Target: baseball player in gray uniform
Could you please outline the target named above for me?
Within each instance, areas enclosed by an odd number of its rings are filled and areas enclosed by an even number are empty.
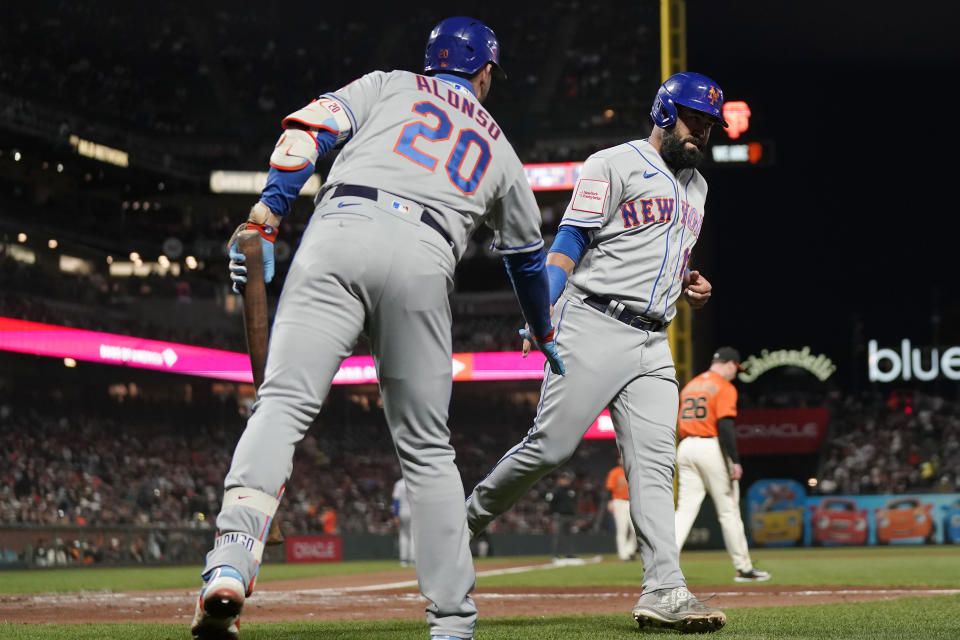
[[[711,79],[688,71],[671,76],[658,90],[651,113],[655,125],[649,139],[635,140],[597,152],[587,159],[547,259],[558,351],[571,368],[566,377],[546,373],[537,414],[527,436],[507,452],[468,497],[468,522],[473,535],[484,529],[491,520],[509,508],[535,481],[569,459],[589,426],[606,407],[610,412],[629,487],[630,512],[637,531],[643,570],[643,592],[632,613],[640,626],[655,625],[696,632],[717,630],[725,623],[724,614],[699,602],[685,587],[674,532],[673,482],[678,385],[666,331],[681,295],[695,308],[705,304],[713,289],[705,277],[686,268],[703,222],[707,184],[696,168],[714,124],[723,124],[721,90]]]
[[[415,563],[413,552],[412,527],[412,521],[409,502],[405,480],[401,477],[395,482],[392,493],[392,512],[398,535],[398,547],[400,564],[404,567]]]
[[[243,601],[251,594],[262,557],[263,542],[292,470],[293,450],[315,418],[343,359],[350,355],[361,332],[367,336],[373,353],[386,415],[406,483],[412,516],[416,567],[422,593],[430,601],[425,614],[433,639],[472,639],[478,611],[469,595],[475,584],[461,481],[446,425],[452,382],[451,313],[448,300],[456,265],[473,230],[482,222],[491,226],[533,338],[556,375],[565,372],[553,338],[539,211],[518,157],[493,118],[481,106],[495,74],[500,76],[498,39],[487,26],[469,17],[442,20],[428,38],[423,75],[400,71],[369,73],[339,90],[324,95],[282,120],[284,130],[271,157],[268,182],[243,228],[258,230],[263,238],[265,280],[273,277],[273,246],[278,224],[323,153],[341,147],[285,280],[271,335],[264,381],[227,475],[214,548],[208,553],[191,633],[197,638],[236,638]],[[231,239],[231,275],[237,290],[246,282],[244,258]]]

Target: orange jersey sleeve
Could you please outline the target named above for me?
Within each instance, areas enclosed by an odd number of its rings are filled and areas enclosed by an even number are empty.
[[[735,386],[726,380],[722,380],[725,384],[721,386],[714,398],[714,403],[713,412],[716,420],[728,417],[735,417],[737,414],[737,404],[738,394]]]
[[[708,371],[690,381],[682,390],[680,396],[680,406],[678,418],[678,431],[681,438],[689,436],[714,437],[718,435],[717,422],[720,418],[736,416],[737,391],[734,385],[718,374]]]
[[[629,500],[629,495],[628,484],[626,480],[623,467],[619,466],[614,468],[608,473],[606,481],[606,487],[611,493],[611,499],[618,499]]]

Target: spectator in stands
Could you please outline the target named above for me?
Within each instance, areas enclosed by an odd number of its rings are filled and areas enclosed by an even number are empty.
[[[554,560],[564,557],[570,558],[574,557],[572,536],[577,513],[577,492],[573,485],[574,473],[568,470],[559,472],[554,488],[545,496],[548,503],[553,522],[553,531],[551,549]]]

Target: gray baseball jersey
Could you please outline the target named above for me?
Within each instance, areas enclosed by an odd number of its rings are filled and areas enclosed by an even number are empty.
[[[372,73],[325,97],[347,112],[352,136],[336,160],[287,275],[271,334],[266,370],[255,409],[238,444],[225,483],[227,491],[216,525],[222,534],[207,558],[206,571],[225,564],[237,568],[250,584],[259,567],[262,540],[291,471],[294,449],[314,420],[343,359],[350,355],[361,332],[370,338],[387,421],[398,452],[414,524],[412,543],[421,591],[428,600],[427,617],[432,635],[472,638],[478,611],[469,595],[475,580],[465,515],[464,494],[447,423],[452,380],[451,314],[449,300],[455,267],[470,234],[482,220],[494,229],[496,246],[504,252],[530,252],[542,247],[539,211],[516,154],[496,124],[465,85],[401,71]]]
[[[684,585],[674,531],[673,477],[678,388],[666,330],[648,331],[619,320],[620,310],[658,320],[673,318],[689,254],[700,232],[707,187],[698,171],[689,169],[674,174],[648,141],[633,141],[593,154],[586,162],[561,224],[580,226],[595,230],[553,311],[558,350],[570,372],[564,377],[546,374],[541,390],[541,402],[532,428],[518,444],[508,451],[468,498],[468,523],[473,535],[510,507],[533,483],[570,458],[590,425],[605,408],[610,411],[629,486],[630,512],[636,529],[642,563],[644,593]],[[596,296],[616,301],[617,318],[586,303],[586,298]]]
[[[703,177],[696,169],[686,170],[675,176],[665,166],[658,152],[645,140],[636,140],[597,152],[587,159],[561,224],[593,229],[591,250],[587,251],[570,278],[569,287],[586,295],[594,294],[619,300],[631,311],[654,319],[670,321],[675,314],[675,303],[681,292],[682,278],[692,250],[701,230],[707,186]]]
[[[469,236],[483,220],[494,230],[494,245],[504,253],[531,251],[542,247],[539,210],[519,159],[492,116],[486,112],[466,85],[404,71],[374,72],[365,75],[343,88],[324,96],[343,104],[354,128],[353,138],[338,155],[326,182],[371,185],[429,206],[442,215],[442,223],[453,239],[456,258],[461,258]]]

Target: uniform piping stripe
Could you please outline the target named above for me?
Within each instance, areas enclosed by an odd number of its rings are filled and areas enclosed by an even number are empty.
[[[537,426],[545,399],[546,393],[541,393],[541,397],[538,406],[534,421],[535,426],[527,435],[526,440],[530,434],[540,430]],[[559,338],[566,309],[569,303],[569,300],[565,300],[563,305],[561,308],[560,319],[558,322],[555,334],[555,340],[558,340]],[[552,372],[549,366],[545,366],[545,376],[543,386],[545,392],[548,379]]]
[[[565,224],[573,222],[581,223],[577,226],[598,226],[598,227],[602,225],[602,221],[591,221],[569,218],[565,218],[561,224]]]
[[[515,247],[502,247],[492,244],[493,248],[503,251],[521,251],[525,249],[529,249],[534,250],[538,248],[544,244],[543,239],[527,245]]]
[[[644,310],[644,314],[648,313],[653,303],[654,295],[665,266],[669,251],[670,245],[670,232],[676,220],[676,215],[674,215],[667,230],[664,254],[658,274],[650,294],[647,306]],[[638,149],[629,142],[625,143],[635,150],[641,158],[670,181],[673,186],[675,195],[675,200],[679,201],[679,192],[675,181],[662,171],[653,163]]]
[[[534,427],[530,429],[522,441],[513,449],[503,456],[477,484],[477,487],[498,468],[502,463],[515,454],[524,449],[529,440],[530,435],[538,431],[537,423],[542,409],[546,393],[542,393],[534,421]],[[565,300],[561,310],[560,316],[555,333],[555,339],[559,338],[564,316],[569,300]],[[544,391],[546,390],[547,381],[552,372],[545,361],[545,367],[546,371],[543,386]]]
[[[676,280],[677,273],[682,253],[683,242],[685,237],[686,225],[681,228],[680,245],[680,250],[678,250],[677,258],[670,283],[664,302],[664,308],[662,313],[662,317],[666,317],[667,309],[673,284]],[[688,198],[688,189],[690,181],[692,181],[694,174],[692,171],[691,174],[684,186],[685,198]]]

